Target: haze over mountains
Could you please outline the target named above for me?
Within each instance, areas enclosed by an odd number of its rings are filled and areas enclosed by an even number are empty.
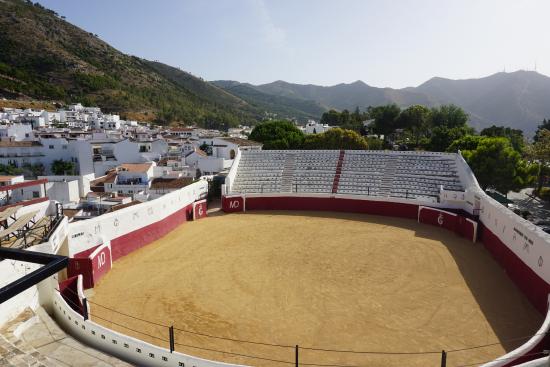
[[[472,125],[478,130],[493,124],[502,125],[524,130],[527,135],[532,135],[538,125],[545,118],[550,117],[550,78],[533,71],[517,71],[510,73],[500,72],[487,77],[477,79],[455,80],[435,77],[417,87],[410,87],[402,89],[382,88],[372,87],[361,81],[348,84],[340,84],[332,86],[303,85],[277,81],[268,84],[254,85],[232,81],[213,81],[214,84],[253,104],[255,99],[269,99],[265,96],[273,96],[291,101],[294,107],[298,108],[298,103],[307,104],[303,112],[314,115],[321,110],[335,109],[339,110],[361,108],[392,103],[404,107],[414,104],[433,106],[452,103],[461,107],[469,113]]]
[[[511,73],[498,73],[481,79],[455,80],[434,77],[418,87],[399,89],[372,87],[361,81],[331,86],[301,85],[281,81],[260,85],[255,85],[233,81],[219,81],[209,82],[172,66],[124,54],[92,34],[69,23],[56,13],[37,4],[19,0],[0,0],[0,97],[57,101],[66,103],[77,102],[98,106],[109,112],[119,113],[128,118],[165,123],[180,122],[222,129],[240,124],[255,123],[267,117],[295,118],[301,121],[320,118],[322,114],[332,108],[339,110],[360,108],[395,103],[402,107],[418,104],[430,106],[452,103],[464,108],[470,115],[472,125],[478,129],[496,124],[524,130],[529,137],[544,118],[550,118],[550,78],[532,71],[519,71]]]

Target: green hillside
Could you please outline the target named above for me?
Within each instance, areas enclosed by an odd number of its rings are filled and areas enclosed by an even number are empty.
[[[230,81],[214,81],[212,83],[224,89],[230,93],[246,101],[252,106],[256,107],[257,109],[277,115],[278,117],[291,118],[295,118],[302,121],[309,119],[319,119],[322,114],[329,109],[319,103],[312,100],[282,96],[265,93],[261,91],[253,85],[245,83],[241,83]]]
[[[66,102],[82,102],[88,105],[97,105],[110,112],[165,123],[176,121],[199,124],[210,127],[225,127],[259,120],[261,113],[244,101],[215,86],[178,69],[121,53],[97,37],[65,21],[54,12],[29,2],[17,0],[0,0],[0,79],[0,96],[8,98],[26,98]]]

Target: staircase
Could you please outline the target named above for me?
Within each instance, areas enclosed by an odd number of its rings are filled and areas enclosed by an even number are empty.
[[[293,191],[292,188],[292,184],[293,180],[296,161],[296,154],[292,153],[287,153],[286,156],[281,179],[281,192],[285,192],[289,193]]]
[[[339,184],[339,182],[342,170],[343,162],[345,154],[345,150],[340,150],[339,158],[338,161],[333,182],[332,191],[333,194],[337,193]]]
[[[61,330],[45,311],[40,307],[33,311],[28,307],[14,319],[7,322],[0,327],[0,366],[13,367],[31,366],[44,367],[69,367],[90,366],[113,367],[131,367],[127,363],[82,344]]]
[[[384,175],[381,180],[379,191],[379,195],[385,197],[390,196],[392,185],[393,187],[393,182],[397,166],[399,162],[399,158],[389,156],[386,161],[386,166],[384,171]]]

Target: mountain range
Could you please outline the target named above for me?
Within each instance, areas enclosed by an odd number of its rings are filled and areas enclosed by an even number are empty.
[[[550,118],[550,77],[531,71],[519,71],[511,73],[499,73],[479,79],[455,80],[435,77],[417,87],[398,89],[372,87],[361,81],[331,86],[304,85],[278,81],[268,84],[256,85],[234,81],[208,81],[172,66],[121,53],[95,35],[69,23],[60,15],[38,4],[23,0],[0,0],[0,97],[11,99],[53,101],[63,103],[82,102],[87,105],[97,105],[106,111],[119,113],[125,118],[166,123],[177,122],[221,129],[242,124],[252,124],[269,117],[294,118],[299,120],[318,119],[329,109],[347,110],[392,103],[405,107],[415,104],[430,106],[452,103],[461,107],[470,115],[471,123],[478,130],[493,124],[502,125],[524,130],[529,137],[544,118]]]
[[[432,107],[451,103],[461,107],[470,115],[470,124],[478,130],[496,124],[524,130],[527,135],[532,135],[542,120],[550,117],[550,78],[534,71],[518,71],[510,73],[500,72],[487,77],[475,79],[455,80],[435,77],[417,87],[398,89],[372,87],[361,81],[357,81],[353,83],[328,86],[294,84],[283,81],[277,81],[267,84],[255,85],[233,81],[213,81],[212,83],[255,105],[255,99],[268,100],[268,96],[286,99],[279,102],[292,101],[292,107],[301,109],[305,113],[314,116],[329,109],[352,110],[359,106],[363,111],[366,107],[394,103],[402,107],[418,104]],[[299,108],[305,105],[308,109]]]

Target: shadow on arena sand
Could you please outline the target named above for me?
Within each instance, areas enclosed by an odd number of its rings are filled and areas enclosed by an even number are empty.
[[[542,325],[544,318],[528,300],[509,277],[509,289],[503,292],[501,296],[495,298],[494,292],[487,292],[488,288],[492,287],[491,278],[487,276],[485,262],[492,262],[505,274],[505,269],[501,267],[484,247],[483,243],[478,239],[476,243],[469,242],[456,235],[457,241],[449,241],[449,234],[447,230],[425,224],[420,226],[415,220],[390,217],[349,213],[335,213],[328,211],[307,212],[309,217],[328,218],[344,218],[348,220],[386,225],[394,221],[394,226],[414,231],[416,237],[440,241],[447,249],[452,256],[471,292],[503,348],[507,352],[514,350],[528,340],[538,330],[527,327],[524,334],[510,335],[510,326],[514,321],[507,318],[502,308],[503,303],[509,302],[511,294],[527,308],[532,310],[529,314],[541,316],[533,320],[530,324],[538,326]],[[481,248],[480,255],[484,257],[476,264],[471,262],[471,257],[466,257],[458,250],[457,246],[463,246],[468,245]],[[254,211],[248,211],[256,215],[279,215],[303,217],[304,212],[280,211]],[[237,215],[246,215],[246,213],[240,213]]]

